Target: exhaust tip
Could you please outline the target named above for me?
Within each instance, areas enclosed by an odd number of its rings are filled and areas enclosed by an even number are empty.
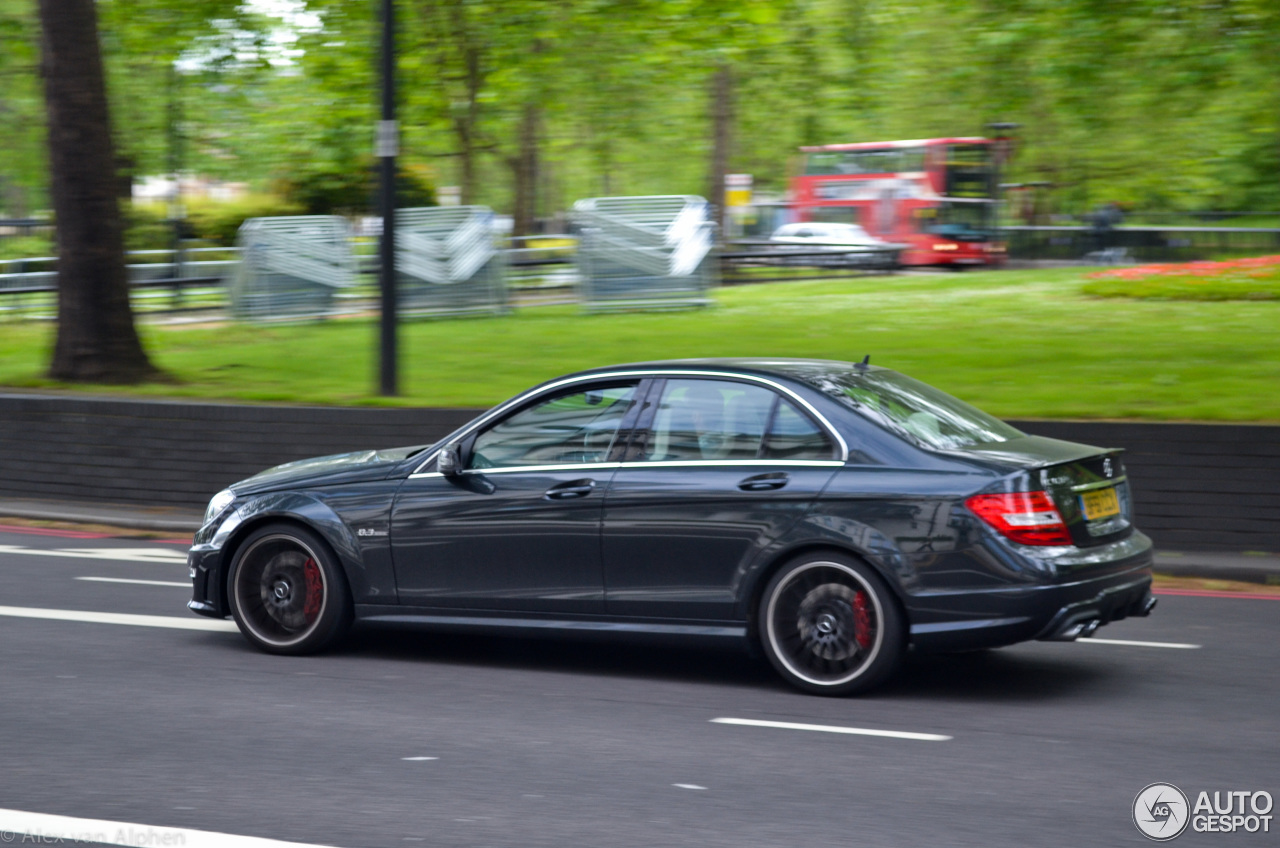
[[[1101,624],[1100,619],[1091,619],[1083,624],[1079,636],[1082,638],[1086,638],[1091,637]]]

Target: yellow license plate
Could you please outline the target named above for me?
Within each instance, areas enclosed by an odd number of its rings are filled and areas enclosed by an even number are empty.
[[[1098,490],[1082,493],[1081,500],[1085,518],[1090,521],[1104,519],[1120,513],[1120,507],[1115,488],[1106,488]]]

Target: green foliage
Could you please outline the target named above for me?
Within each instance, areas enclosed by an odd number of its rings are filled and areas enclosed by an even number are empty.
[[[801,144],[983,133],[991,120],[1020,122],[1019,147],[1006,180],[1052,182],[1049,211],[1076,215],[1109,200],[1145,211],[1280,210],[1280,6],[1275,0],[1134,0],[1122,4],[1086,0],[769,0],[401,0],[399,22],[400,113],[405,161],[433,166],[434,183],[463,185],[469,200],[511,210],[523,119],[536,110],[539,213],[547,216],[591,194],[705,192],[709,153],[708,75],[720,64],[732,68],[735,86],[731,169],[753,173],[758,191],[784,191],[789,160]],[[362,185],[377,115],[376,8],[363,0],[306,0],[318,26],[268,19],[235,0],[100,0],[101,25],[122,159],[135,175],[167,173],[174,152],[187,172],[267,186],[278,180],[308,209],[366,209],[373,194]],[[30,0],[0,0],[0,132],[7,144],[0,162],[0,205],[39,209],[45,184],[36,40]]]
[[[162,204],[128,204],[123,211],[126,225],[125,236],[125,245],[127,250],[140,250],[169,249],[173,247],[174,237],[174,229]]]
[[[53,257],[56,249],[51,238],[46,236],[35,235],[31,236],[23,236],[0,238],[0,260]]]
[[[305,214],[318,215],[338,214],[352,216],[371,213],[375,210],[379,180],[374,157],[365,157],[355,167],[341,168],[310,163],[287,177],[276,180],[276,190]],[[397,207],[407,208],[437,205],[435,189],[422,169],[411,168],[397,167]]]
[[[218,246],[230,246],[235,244],[236,235],[243,222],[250,218],[305,214],[302,207],[286,199],[270,194],[254,194],[232,201],[190,200],[187,204],[187,222],[194,237]]]

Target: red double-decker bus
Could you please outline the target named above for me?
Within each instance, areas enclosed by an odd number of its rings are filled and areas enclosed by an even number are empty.
[[[904,265],[986,265],[1004,262],[1005,246],[996,236],[997,166],[1003,140],[978,137],[958,137],[902,141],[826,145],[801,148],[803,156],[799,174],[792,179],[791,198],[796,220],[858,224],[878,239],[910,245],[901,255]]]

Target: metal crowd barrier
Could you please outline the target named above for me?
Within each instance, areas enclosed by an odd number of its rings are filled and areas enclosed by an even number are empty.
[[[503,256],[494,243],[492,210],[482,206],[461,206],[402,209],[396,211],[396,268],[400,299],[407,314],[465,314],[503,311],[507,304]]]
[[[356,267],[347,220],[338,216],[290,216],[248,219],[242,225],[236,238],[242,258],[230,281],[229,294],[233,315],[244,320],[257,321],[306,318],[340,312],[338,292],[356,285]]]
[[[620,310],[638,308],[680,308],[710,304],[708,293],[715,281],[716,265],[712,256],[713,224],[708,218],[708,204],[702,197],[690,196],[588,198],[574,203],[572,219],[580,239],[577,258],[582,303],[592,311]]]

